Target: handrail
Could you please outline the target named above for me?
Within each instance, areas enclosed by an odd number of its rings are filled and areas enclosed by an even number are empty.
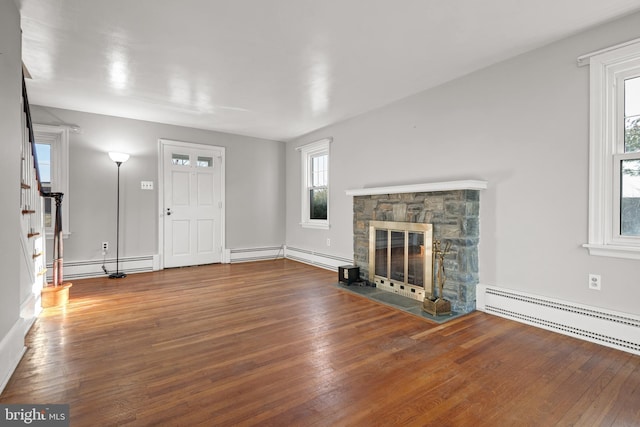
[[[36,145],[35,136],[33,131],[33,127],[28,99],[25,77],[23,71],[22,78],[22,86],[23,106],[26,117],[28,133],[29,133],[29,141],[31,145],[33,158],[34,158],[34,165],[36,176],[36,180],[38,184],[38,189],[40,196],[44,196],[42,189],[40,173],[39,166],[37,159]]]

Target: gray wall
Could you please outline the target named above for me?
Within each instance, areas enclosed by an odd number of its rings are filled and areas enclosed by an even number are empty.
[[[312,133],[287,144],[287,245],[347,257],[352,257],[352,198],[345,195],[345,189],[464,179],[488,180],[489,189],[481,192],[480,282],[483,283],[640,315],[640,261],[590,256],[581,245],[587,242],[588,198],[588,73],[588,67],[577,68],[576,58],[582,54],[640,37],[640,14],[635,14],[485,69],[366,114]],[[300,155],[295,146],[332,136],[330,183],[330,231],[300,228]],[[588,273],[602,274],[602,291],[588,290]],[[331,238],[331,248],[326,245],[326,237]]]
[[[158,253],[158,139],[161,138],[226,147],[226,243],[228,248],[282,245],[284,240],[284,143],[216,132],[38,106],[32,106],[33,122],[43,124],[74,124],[81,127],[81,133],[70,133],[69,156],[69,203],[70,237],[64,241],[64,262],[102,259],[100,243],[108,240],[114,253],[116,234],[116,166],[107,156],[107,151],[123,151],[131,154],[131,158],[121,167],[121,257],[152,255]],[[154,181],[154,191],[142,191],[139,186],[142,180]]]
[[[0,223],[2,227],[0,266],[1,275],[0,282],[0,350],[4,351],[3,339],[19,319],[20,299],[20,266],[22,265],[20,240],[20,156],[22,135],[21,128],[21,58],[20,19],[17,7],[12,1],[2,1],[0,5],[0,131],[2,137],[0,144],[0,156],[2,163],[0,170],[0,182],[2,202],[0,204]],[[4,373],[4,368],[0,368],[0,373]],[[4,380],[0,375],[0,381]]]
[[[0,134],[2,138],[0,142],[0,156],[2,163],[0,170],[0,183],[2,200],[0,204],[0,254],[0,269],[2,273],[0,279],[0,393],[23,354],[24,346],[24,335],[31,319],[21,319],[21,305],[29,296],[27,292],[33,284],[28,269],[30,262],[31,245],[33,240],[22,234],[21,219],[21,143],[22,139],[21,74],[22,70],[21,57],[20,17],[15,2],[3,0],[0,4]],[[25,316],[29,315],[27,306],[25,306]],[[25,242],[25,253],[21,242]]]

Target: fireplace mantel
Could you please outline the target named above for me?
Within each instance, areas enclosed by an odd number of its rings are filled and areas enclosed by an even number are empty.
[[[487,188],[488,182],[480,180],[456,180],[458,181],[436,182],[393,186],[365,188],[361,189],[352,189],[346,190],[346,195],[351,196],[362,196],[388,194],[427,192],[449,191],[456,190],[482,190]]]

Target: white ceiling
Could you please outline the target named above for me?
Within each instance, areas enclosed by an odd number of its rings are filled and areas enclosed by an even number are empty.
[[[27,82],[31,104],[35,104],[281,140],[287,140],[370,110],[633,11],[640,10],[640,0],[320,0],[16,0],[21,4],[24,62],[33,78]]]

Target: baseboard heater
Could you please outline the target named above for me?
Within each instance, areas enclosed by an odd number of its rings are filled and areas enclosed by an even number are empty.
[[[640,355],[640,317],[598,308],[548,298],[490,286],[478,285],[476,295],[477,299],[476,308],[481,311],[578,338],[621,350]]]
[[[116,271],[115,259],[111,258],[104,260],[93,260],[64,262],[64,277],[65,281],[76,279],[90,278],[107,276],[102,269],[103,263],[110,273]],[[119,263],[120,270],[128,274],[144,272],[150,272],[158,269],[157,266],[156,256],[150,255],[148,256],[140,256],[120,258]],[[51,282],[52,266],[48,264],[47,276],[47,280]]]
[[[241,248],[232,249],[229,251],[230,255],[230,263],[249,262],[253,261],[270,260],[276,259],[284,257],[284,250],[283,246],[274,246],[273,247]]]
[[[285,246],[285,258],[312,265],[329,270],[337,272],[340,266],[347,264],[353,264],[353,260],[348,258],[308,250],[289,246]]]

